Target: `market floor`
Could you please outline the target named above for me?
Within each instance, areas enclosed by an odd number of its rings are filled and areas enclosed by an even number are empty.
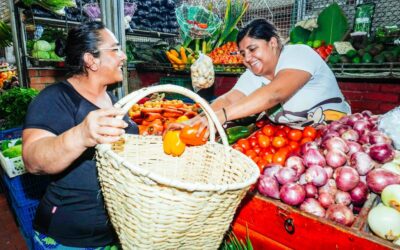
[[[26,250],[28,249],[24,239],[19,230],[14,217],[8,203],[4,193],[0,193],[0,249],[15,250]]]

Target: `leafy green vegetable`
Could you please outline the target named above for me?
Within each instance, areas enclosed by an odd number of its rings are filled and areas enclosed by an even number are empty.
[[[308,30],[303,28],[300,26],[295,26],[290,32],[290,40],[292,43],[296,43],[301,42],[304,44],[308,41],[309,37],[310,37],[311,31]]]
[[[326,44],[332,44],[336,41],[341,41],[344,37],[349,28],[347,19],[345,15],[340,7],[337,3],[333,3],[326,8],[319,14],[317,22],[319,27],[313,30],[310,36],[314,39],[311,40],[318,40],[325,41]]]
[[[45,51],[33,51],[32,53],[32,57],[39,59],[50,59],[50,55],[49,52]]]
[[[22,0],[22,1],[26,6],[37,5],[38,5],[56,14],[61,15],[65,15],[65,7],[77,7],[75,0]]]
[[[5,157],[10,158],[14,158],[22,155],[22,145],[15,145],[17,146],[13,146],[7,149],[2,152]]]
[[[51,47],[50,43],[44,40],[39,40],[34,43],[33,48],[36,51],[50,51],[52,47]]]
[[[0,129],[4,130],[12,128],[19,126],[23,124],[28,107],[29,104],[33,99],[40,91],[30,88],[12,88],[0,94],[0,115],[4,120],[0,124]]]

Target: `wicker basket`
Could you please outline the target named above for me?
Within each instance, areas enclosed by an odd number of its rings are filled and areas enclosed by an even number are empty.
[[[184,95],[199,103],[202,107],[210,123],[216,125],[210,127],[210,141],[203,146],[187,147],[182,156],[174,157],[167,155],[163,152],[161,136],[124,135],[123,145],[116,145],[102,144],[97,146],[97,165],[100,182],[104,196],[106,207],[123,249],[217,249],[222,241],[224,234],[228,229],[238,205],[252,184],[256,182],[259,176],[259,171],[255,163],[241,153],[228,146],[226,136],[222,127],[217,121],[216,117],[207,103],[196,94],[182,87],[171,85],[159,85],[134,92],[119,101],[115,106],[122,107],[126,112],[135,103],[142,98],[152,93],[161,92],[172,92]],[[224,145],[215,142],[215,127],[219,133]]]

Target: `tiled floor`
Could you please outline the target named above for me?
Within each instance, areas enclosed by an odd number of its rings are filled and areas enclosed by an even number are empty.
[[[8,205],[7,200],[4,193],[0,193],[0,249],[15,250],[28,250],[25,240],[22,236],[18,228],[15,220],[9,206]]]

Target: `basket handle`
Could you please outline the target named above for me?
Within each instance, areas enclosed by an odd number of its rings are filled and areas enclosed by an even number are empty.
[[[216,128],[221,138],[222,142],[225,146],[229,146],[225,132],[217,117],[212,109],[208,103],[202,98],[197,94],[183,87],[169,84],[164,85],[160,85],[142,88],[138,90],[133,92],[119,100],[114,106],[118,108],[122,108],[125,114],[127,113],[131,107],[135,104],[141,99],[151,94],[161,92],[168,92],[181,94],[189,98],[190,98],[201,106],[208,120],[209,127],[210,133],[210,141],[215,143],[215,128]],[[122,119],[122,116],[117,117]]]

